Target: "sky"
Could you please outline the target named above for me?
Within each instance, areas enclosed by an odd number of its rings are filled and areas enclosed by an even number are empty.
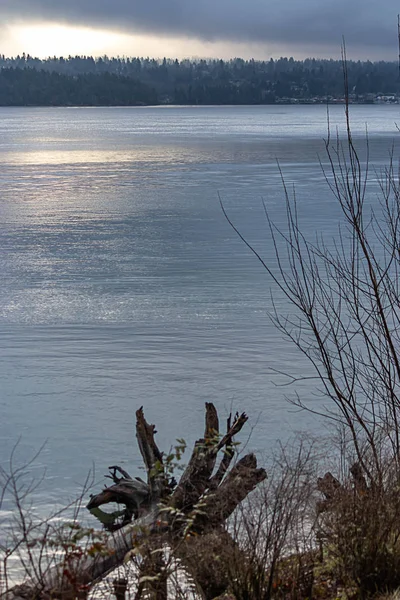
[[[25,53],[41,57],[75,54],[166,57],[180,58],[211,57],[227,58],[236,57],[263,59],[276,58],[281,56],[339,58],[342,35],[345,39],[349,59],[398,60],[397,16],[400,6],[396,0],[386,0],[382,3],[370,0],[0,0],[0,53],[10,56]]]

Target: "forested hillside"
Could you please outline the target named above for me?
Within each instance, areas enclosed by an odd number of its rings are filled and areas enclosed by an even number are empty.
[[[310,59],[298,62],[292,58],[264,61],[235,59],[227,61],[219,60],[183,60],[138,58],[78,57],[38,59],[25,54],[11,59],[0,54],[0,105],[115,105],[166,104],[267,104],[290,101],[297,102],[324,101],[328,97],[336,100],[343,96],[343,71],[341,61]],[[398,95],[399,85],[397,64],[393,62],[360,62],[348,61],[349,91],[354,101],[370,102],[378,95]]]
[[[158,97],[155,91],[148,86],[131,78],[106,72],[100,75],[88,73],[74,76],[41,70],[14,68],[3,68],[0,72],[0,106],[130,106],[154,104],[158,104]]]

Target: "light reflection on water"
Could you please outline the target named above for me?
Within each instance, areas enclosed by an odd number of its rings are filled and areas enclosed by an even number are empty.
[[[0,450],[4,461],[18,437],[22,436],[18,453],[22,461],[48,439],[37,466],[48,465],[44,491],[56,501],[67,491],[75,490],[95,461],[100,475],[110,463],[118,463],[133,471],[140,467],[133,431],[134,411],[143,404],[148,418],[158,424],[160,445],[167,450],[176,437],[186,437],[189,443],[201,434],[205,401],[214,400],[222,414],[238,408],[247,410],[255,427],[249,446],[266,453],[278,438],[285,439],[297,429],[321,430],[313,416],[294,413],[284,399],[287,389],[275,386],[282,380],[271,371],[288,369],[295,375],[309,374],[309,368],[272,326],[266,313],[271,309],[270,283],[264,271],[238,240],[224,219],[217,200],[219,191],[233,219],[272,265],[273,251],[260,202],[263,197],[274,220],[284,228],[284,207],[282,183],[275,159],[279,159],[288,186],[295,185],[305,232],[335,234],[338,215],[319,165],[326,128],[326,108],[304,107],[97,109],[0,109],[0,241],[1,245],[0,336],[1,393]],[[360,142],[368,120],[373,161],[379,166],[387,158],[397,116],[397,107],[356,107],[352,110],[355,136]],[[305,395],[318,402],[319,395],[312,381],[298,385]],[[331,108],[332,128],[342,120],[343,107]],[[283,311],[290,310],[278,293],[277,300]]]

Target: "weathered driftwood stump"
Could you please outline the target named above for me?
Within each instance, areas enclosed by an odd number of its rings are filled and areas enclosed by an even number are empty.
[[[258,469],[256,459],[253,454],[246,455],[229,471],[234,454],[233,437],[241,430],[247,419],[246,414],[236,415],[233,424],[229,416],[226,434],[220,435],[217,411],[212,403],[206,403],[206,422],[204,438],[197,441],[188,464],[178,484],[169,478],[164,465],[163,455],[159,450],[154,440],[155,427],[146,422],[142,408],[136,412],[136,430],[139,447],[146,467],[148,480],[146,484],[141,478],[133,478],[125,471],[117,466],[109,467],[114,484],[91,498],[87,508],[110,530],[120,529],[134,518],[143,517],[151,508],[161,502],[164,526],[177,534],[185,521],[184,515],[189,516],[201,498],[203,516],[198,516],[195,525],[198,534],[223,524],[237,506],[266,476],[264,469]],[[109,503],[123,504],[125,508],[122,512],[109,516],[98,508]],[[220,463],[215,471],[217,459],[220,450],[223,454]],[[175,510],[169,511],[173,516],[168,516],[168,507]],[[180,518],[176,520],[177,511],[181,513]]]
[[[318,511],[321,513],[327,510],[334,510],[336,505],[345,497],[354,494],[358,497],[368,493],[369,489],[364,475],[359,463],[355,462],[350,468],[350,472],[353,484],[351,489],[342,485],[329,471],[322,478],[318,478],[317,483],[317,489],[324,495],[324,500],[320,501],[317,506]]]
[[[206,598],[213,598],[226,589],[227,583],[221,575],[206,567],[207,561],[212,563],[214,550],[220,564],[229,559],[229,553],[239,551],[225,528],[226,521],[235,509],[258,484],[266,478],[265,470],[257,467],[256,457],[249,453],[230,467],[235,454],[233,439],[247,421],[246,413],[237,414],[233,420],[229,416],[225,433],[221,433],[217,411],[213,403],[206,403],[205,429],[204,436],[196,442],[188,463],[178,483],[172,479],[167,467],[164,454],[160,451],[155,441],[155,426],[147,423],[141,407],[136,413],[136,436],[147,473],[147,482],[131,476],[119,466],[110,467],[110,476],[114,483],[91,498],[87,507],[103,524],[109,533],[105,551],[101,555],[80,557],[74,580],[74,587],[64,576],[62,568],[55,567],[46,574],[38,589],[29,588],[37,598],[53,597],[71,599],[75,596],[77,588],[86,589],[121,564],[128,552],[136,545],[151,548],[153,539],[158,547],[165,545],[173,549]],[[124,510],[108,515],[100,508],[111,502],[123,505]],[[157,591],[152,598],[166,598],[166,585],[159,582]],[[15,590],[14,598],[23,592]],[[148,564],[149,572],[156,567]],[[158,564],[162,564],[162,558],[157,557]],[[204,561],[199,560],[203,554]]]
[[[233,549],[234,543],[225,529],[225,522],[235,509],[266,476],[265,470],[258,468],[255,456],[251,453],[245,456],[230,469],[235,453],[233,439],[248,420],[245,414],[236,414],[235,419],[228,418],[225,433],[220,433],[218,414],[213,403],[206,403],[205,436],[196,442],[190,459],[178,484],[168,474],[163,455],[158,448],[154,438],[155,428],[146,422],[142,408],[136,412],[136,435],[147,472],[147,483],[138,478],[133,479],[127,472],[117,466],[110,467],[110,476],[114,484],[91,498],[87,508],[98,517],[106,529],[114,530],[123,528],[134,518],[139,526],[149,514],[154,514],[154,520],[150,527],[150,536],[162,533],[167,544],[178,549],[177,554],[184,563],[191,576],[202,589],[206,597],[212,597],[224,591],[228,582],[221,572],[215,573],[215,568],[207,568],[207,563],[212,563],[217,555],[220,564],[225,553],[228,561]],[[111,502],[125,505],[125,510],[110,517],[99,508]],[[221,458],[217,466],[219,453]]]

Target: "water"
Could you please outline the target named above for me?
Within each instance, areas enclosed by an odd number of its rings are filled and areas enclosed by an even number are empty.
[[[326,134],[326,109],[322,106],[57,109],[0,109],[0,269],[2,274],[0,289],[0,460],[5,463],[18,439],[16,463],[25,461],[46,441],[35,468],[38,475],[44,466],[48,469],[38,499],[56,502],[75,492],[94,463],[98,480],[110,464],[118,463],[137,475],[140,462],[134,434],[134,412],[143,404],[147,418],[157,424],[159,445],[167,450],[178,436],[191,442],[202,434],[204,401],[214,401],[223,417],[232,409],[248,411],[252,434],[247,447],[267,453],[278,439],[285,440],[298,430],[320,431],[321,424],[311,415],[295,412],[285,400],[288,390],[273,370],[288,370],[295,375],[311,375],[310,368],[269,321],[271,282],[263,268],[246,249],[224,219],[218,200],[219,194],[234,222],[272,265],[273,250],[261,203],[263,197],[274,221],[284,228],[285,208],[278,158],[287,184],[296,186],[304,231],[335,233],[338,213],[321,172],[319,157],[326,163],[322,139]],[[372,160],[378,169],[387,161],[389,148],[396,135],[397,106],[353,106],[353,135],[361,142],[368,122]],[[307,381],[297,387],[315,403],[321,401],[315,382]],[[331,108],[331,127],[343,126],[343,107]],[[282,298],[277,294],[278,306],[290,311]]]

